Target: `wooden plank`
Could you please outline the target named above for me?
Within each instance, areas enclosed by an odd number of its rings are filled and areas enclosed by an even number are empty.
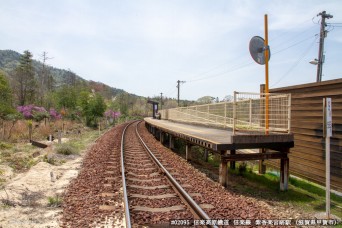
[[[294,135],[295,142],[295,146],[289,155],[290,161],[290,172],[297,175],[324,185],[325,183],[325,141],[323,137],[323,97],[331,97],[333,104],[333,137],[331,139],[331,165],[332,179],[331,184],[335,190],[342,190],[342,169],[341,165],[342,161],[342,79],[337,79],[316,83],[312,83],[281,88],[271,89],[270,92],[287,93],[291,93],[292,97],[291,106],[291,131]],[[268,159],[267,163],[279,167],[278,163]]]
[[[342,79],[333,79],[335,80],[330,80],[324,81],[317,83],[318,82],[303,84],[286,87],[277,88],[271,89],[270,90],[271,93],[285,93],[292,90],[296,90],[300,91],[304,89],[309,88],[313,89],[318,87],[319,88],[325,87],[331,85],[337,85],[341,84],[342,87]]]
[[[286,158],[287,158],[287,153],[275,152],[268,152],[264,153],[259,153],[241,154],[228,154],[223,156],[222,158],[227,161],[240,161],[259,160],[277,159]]]
[[[301,177],[310,181],[312,181],[319,184],[325,183],[325,177],[324,175],[320,176],[316,175],[312,175],[312,173],[311,172],[306,170],[307,169],[298,169],[295,167],[291,167],[292,162],[290,160],[290,173],[296,176]],[[331,184],[332,188],[337,190],[340,191],[342,190],[342,185],[341,187],[342,179],[341,177],[339,177],[331,176]],[[267,160],[266,163],[267,165],[275,168],[279,170],[279,161],[273,160]]]
[[[31,144],[34,146],[41,148],[45,148],[49,146],[48,145],[35,141],[31,140]]]

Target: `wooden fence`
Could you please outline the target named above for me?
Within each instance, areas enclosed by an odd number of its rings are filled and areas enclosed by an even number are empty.
[[[291,119],[291,132],[294,133],[295,147],[291,149],[289,156],[290,160],[290,173],[318,183],[325,186],[325,139],[323,136],[323,98],[328,97],[332,98],[333,127],[333,135],[331,139],[331,187],[336,190],[342,192],[342,79],[337,79],[316,83],[312,83],[293,86],[281,88],[271,89],[270,92],[275,93],[291,93],[292,98]],[[271,165],[279,166],[279,164],[268,162]]]

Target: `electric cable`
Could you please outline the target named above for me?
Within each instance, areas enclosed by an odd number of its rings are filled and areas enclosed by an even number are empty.
[[[297,60],[294,65],[292,65],[288,71],[282,76],[280,78],[276,83],[272,84],[272,86],[270,87],[272,87],[276,85],[282,80],[297,66],[309,52],[310,48],[311,49],[315,43],[317,39],[317,36],[314,40],[309,46],[300,56]]]

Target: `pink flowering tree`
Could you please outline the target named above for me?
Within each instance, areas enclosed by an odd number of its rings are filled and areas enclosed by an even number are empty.
[[[19,106],[17,107],[17,111],[22,114],[25,119],[32,119],[39,122],[45,118],[49,118],[50,116],[49,111],[48,113],[44,107],[35,106],[31,104],[29,105]]]
[[[116,112],[112,110],[107,110],[104,114],[107,120],[111,123],[115,123],[115,120],[118,119],[121,114],[120,112]]]
[[[57,120],[62,118],[62,115],[55,110],[54,108],[50,108],[49,113],[51,119],[53,120]]]

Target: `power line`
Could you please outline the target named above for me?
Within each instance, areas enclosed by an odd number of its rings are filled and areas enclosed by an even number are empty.
[[[274,55],[289,49],[290,48],[291,48],[299,44],[304,42],[317,36],[318,35],[312,36],[311,34],[311,36],[304,39],[296,43],[292,44],[291,45],[287,47],[277,51],[272,54]]]
[[[195,82],[211,78],[217,77],[222,75],[228,73],[239,70],[248,66],[254,63],[252,61],[248,61],[250,62],[244,64],[240,64],[240,65],[236,67],[219,73],[212,75],[208,76],[193,80],[187,81],[190,82]]]
[[[289,37],[291,38],[286,39],[281,43],[277,45],[278,44],[274,44],[271,46],[276,46],[275,50],[276,49],[288,44],[290,42],[292,42],[292,40],[296,40],[298,36],[299,39],[303,34],[307,34],[309,30],[310,30],[316,27],[316,25],[312,25],[312,26],[298,34],[294,34],[296,35]]]
[[[221,67],[222,66],[232,63],[230,62],[226,62],[222,64],[220,64],[204,72],[197,74],[195,78],[194,76],[192,79],[186,81],[188,82],[192,82],[200,80],[202,80],[203,77],[197,77],[200,76],[210,73],[208,72],[211,72]],[[246,52],[241,55],[235,58],[234,57],[234,61],[236,61],[249,54],[247,53],[249,52]]]
[[[291,29],[289,30],[288,30],[279,34],[275,37],[269,40],[272,41],[273,41],[279,38],[279,37],[283,37],[286,33],[287,34],[291,32]],[[306,23],[309,21],[314,19],[314,16],[312,19],[306,20],[298,24],[294,27],[292,28],[293,29],[297,28]]]
[[[310,45],[300,56],[292,67],[281,77],[280,78],[278,81],[271,86],[272,87],[276,85],[282,80],[297,66],[309,52],[309,51],[313,46],[315,43],[317,39],[317,36],[316,38]]]

